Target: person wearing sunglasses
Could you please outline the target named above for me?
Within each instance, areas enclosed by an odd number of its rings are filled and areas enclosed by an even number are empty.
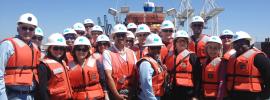
[[[165,91],[163,85],[164,87],[165,78],[167,74],[166,68],[165,67],[162,63],[160,59],[160,54],[161,46],[165,45],[162,42],[161,38],[156,34],[150,34],[146,39],[146,41],[144,45],[146,47],[148,47],[148,53],[137,62],[136,64],[138,68],[138,75],[139,75],[137,83],[139,84],[139,93],[138,98],[141,100],[160,100],[160,97],[164,95]]]
[[[161,26],[161,30],[160,34],[159,34],[162,39],[163,42],[168,49],[170,49],[172,45],[173,37],[172,38],[172,33],[174,33],[175,28],[173,23],[169,20],[166,20],[162,22]]]
[[[43,31],[40,27],[37,27],[35,30],[35,34],[32,38],[32,42],[36,44],[38,47],[40,51],[42,49],[40,47],[44,36]]]
[[[144,24],[140,24],[140,26],[139,24],[135,33],[135,35],[138,41],[138,44],[135,44],[135,47],[133,49],[136,54],[137,59],[139,59],[143,57],[143,56],[147,54],[147,49],[144,48],[146,47],[142,46],[145,44],[146,38],[151,32],[149,27],[147,26],[149,25]]]
[[[173,45],[174,48],[169,51],[168,55],[165,60],[165,64],[167,68],[167,70],[170,76],[171,80],[169,83],[172,87],[172,91],[169,92],[172,92],[167,94],[173,94],[169,96],[172,100],[172,98],[177,100],[181,99],[186,100],[195,100],[199,97],[200,93],[201,73],[202,72],[199,60],[195,53],[188,50],[189,38],[189,36],[187,32],[183,30],[178,30],[174,35]]]
[[[228,60],[229,60],[230,57],[236,53],[235,48],[234,50],[232,44],[232,40],[234,33],[233,32],[227,29],[225,30],[223,30],[223,31],[220,35],[219,37],[221,38],[223,45],[223,57]]]
[[[90,42],[86,37],[82,36],[80,36],[75,40],[74,44],[74,48],[72,51],[72,55],[74,59],[74,60],[68,63],[69,69],[69,77],[71,86],[73,91],[73,96],[71,97],[75,100],[103,100],[105,97],[104,93],[108,93],[105,91],[103,91],[105,87],[104,85],[105,83],[104,77],[102,78],[104,75],[104,70],[100,68],[96,58],[92,55],[91,56],[90,50],[91,46]],[[108,94],[106,97],[108,98]]]
[[[37,45],[36,45],[31,41],[33,36],[35,35],[35,30],[37,26],[38,28],[38,23],[37,19],[33,14],[29,13],[25,13],[20,16],[18,21],[17,22],[17,30],[18,34],[14,37],[8,38],[5,39],[0,42],[0,67],[1,65],[0,72],[0,95],[1,93],[0,98],[1,100],[16,99],[23,99],[34,100],[34,95],[36,94],[35,90],[38,83],[36,70],[38,63],[39,65],[40,52]]]
[[[268,100],[270,96],[270,73],[270,62],[265,53],[256,48],[252,46],[252,38],[247,32],[241,31],[237,31],[233,37],[233,47],[236,51],[235,55],[230,58],[228,62],[227,71],[227,88],[229,92],[230,100],[240,100],[244,99],[255,100]]]
[[[78,36],[86,36],[86,31],[85,26],[81,23],[78,22],[74,24],[73,27],[73,28],[76,32]]]
[[[135,47],[134,46],[135,37],[133,33],[131,31],[127,31],[127,36],[126,43],[126,47],[132,50],[134,50]]]
[[[66,43],[68,46],[66,52],[66,62],[72,61],[73,59],[73,58],[71,54],[72,50],[74,46],[74,42],[77,37],[77,34],[75,30],[71,28],[66,28],[65,30],[64,28],[63,35],[66,41]]]
[[[44,46],[48,46],[47,53],[47,54],[38,67],[39,85],[39,91],[41,98],[39,99],[44,100],[50,100],[71,99],[72,95],[72,91],[69,79],[68,71],[69,69],[67,66],[66,62],[64,61],[66,48],[67,46],[65,38],[59,33],[52,33],[48,38],[48,42]]]
[[[128,23],[127,28],[127,30],[132,32],[134,34],[136,32],[137,26],[135,23]]]
[[[200,99],[207,100],[224,100],[226,96],[225,95],[227,91],[226,90],[226,68],[227,64],[226,64],[224,59],[222,59],[222,53],[223,48],[222,41],[218,36],[210,36],[205,46],[206,54],[206,60],[204,64],[203,62],[201,77],[202,75],[202,81],[201,85],[202,89],[202,98]]]
[[[133,97],[136,93],[133,92],[133,90],[136,90],[135,84],[133,84],[136,80],[135,68],[136,58],[135,53],[130,49],[125,47],[126,38],[127,34],[127,28],[122,24],[118,24],[113,27],[112,36],[115,42],[112,46],[103,52],[103,63],[106,75],[106,81],[108,85],[110,94],[110,99],[120,100],[124,100]]]
[[[97,25],[96,25],[92,28],[91,33],[92,38],[91,43],[93,46],[94,47],[96,47],[96,44],[95,43],[98,36],[103,34],[103,30],[102,27],[101,27]]]
[[[209,37],[210,36],[208,36],[204,34],[202,34],[204,26],[204,19],[202,17],[198,16],[194,16],[191,21],[191,22],[190,26],[193,32],[193,35],[191,36],[191,40],[188,47],[190,51],[195,52],[200,59],[200,60],[202,64],[204,60],[205,62],[206,56],[205,52],[204,48],[205,50],[205,45]]]

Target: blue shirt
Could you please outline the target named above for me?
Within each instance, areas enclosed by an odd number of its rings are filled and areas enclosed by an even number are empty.
[[[151,65],[148,61],[142,61],[142,62],[139,67],[139,74],[140,87],[142,91],[140,92],[139,97],[142,100],[158,100],[161,98],[159,97],[155,97],[155,95],[152,88],[152,77],[154,73],[154,70]]]

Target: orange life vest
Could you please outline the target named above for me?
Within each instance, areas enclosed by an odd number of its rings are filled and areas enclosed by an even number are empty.
[[[189,50],[196,53],[196,55],[201,59],[199,60],[204,59],[205,59],[206,55],[205,50],[205,46],[207,41],[209,37],[208,36],[203,34],[200,38],[197,44],[193,41],[190,41],[188,46]]]
[[[66,62],[68,63],[74,60],[73,56],[72,56],[71,52],[67,51],[69,52],[66,52]]]
[[[77,64],[74,63],[76,62],[71,62],[68,64],[70,68],[69,73],[71,86],[74,92],[73,93],[73,99],[78,100],[84,100],[87,98],[90,100],[99,99],[104,98],[104,95],[102,87],[101,87],[99,75],[97,67],[96,60],[93,56],[90,56],[86,61],[84,64],[84,66],[81,66]]]
[[[37,66],[39,63],[39,59],[41,55],[41,53],[38,49],[38,47],[34,44],[31,45],[33,46],[32,48],[24,42],[21,40],[17,38],[7,38],[9,39],[4,39],[9,41],[12,43],[14,50],[14,54],[12,54],[8,60],[7,65],[5,68],[5,75],[4,77],[6,86],[7,85],[25,85],[27,86],[32,85],[33,81],[34,80],[38,82],[37,70]]]
[[[70,84],[70,82],[68,78],[69,76],[67,72],[68,72],[68,68],[65,63],[66,62],[62,61],[63,65],[60,63],[56,61],[51,59],[45,58],[42,62],[50,69],[51,73],[51,77],[49,81],[48,82],[48,90],[50,95],[50,99],[53,100],[57,100],[70,99],[72,96],[72,90]]]
[[[193,69],[191,63],[190,63],[189,58],[190,56],[188,55],[193,52],[190,52],[187,50],[182,51],[181,53],[178,54],[177,58],[176,58],[176,63],[175,64],[178,64],[183,58],[186,57],[181,64],[180,64],[176,67],[176,74],[175,74],[176,81],[175,81],[177,86],[193,87],[194,85],[193,86],[192,71],[193,71]],[[187,55],[188,57],[186,57]]]
[[[131,86],[131,82],[133,77],[135,77],[136,73],[135,72],[135,65],[134,52],[131,50],[127,48],[125,48],[126,50],[126,56],[127,60],[126,61],[121,57],[119,53],[117,53],[115,49],[112,46],[110,49],[109,47],[110,52],[112,67],[112,76],[114,80],[116,87],[117,90],[126,89]]]
[[[230,57],[236,53],[236,50],[235,49],[231,49],[227,51],[223,56],[223,57],[225,60],[229,60]]]
[[[204,77],[202,79],[203,83],[203,92],[205,97],[217,97],[218,89],[220,81],[219,83],[220,71],[219,72],[220,67],[221,59],[222,58],[218,57],[214,59],[206,66],[203,66],[204,69],[203,70],[202,76]]]
[[[148,61],[151,65],[154,70],[154,74],[156,75],[152,75],[152,88],[155,95],[156,96],[163,96],[165,92],[164,87],[163,87],[167,73],[165,69],[164,71],[164,68],[157,63],[156,60],[153,59],[153,58],[147,56],[143,57],[139,62],[138,60],[138,64],[137,64],[139,68],[141,62],[144,60]]]
[[[235,56],[230,58],[228,64],[227,71],[228,75],[227,82],[227,86],[228,90],[244,91],[251,92],[261,92],[262,90],[261,82],[262,83],[260,76],[260,73],[254,64],[254,59],[257,54],[262,53],[260,50],[254,48],[247,51],[238,57],[236,58]]]

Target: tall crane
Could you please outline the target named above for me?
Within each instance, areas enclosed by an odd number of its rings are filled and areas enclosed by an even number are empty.
[[[219,14],[224,11],[224,8],[218,7],[216,3],[215,4],[215,0],[204,0],[204,4],[200,14],[201,17],[204,18],[206,24],[204,25],[208,25],[208,21],[210,20],[212,21],[211,25],[210,29],[211,27],[211,35],[219,35],[218,18],[218,14]],[[208,28],[210,27],[205,27]]]

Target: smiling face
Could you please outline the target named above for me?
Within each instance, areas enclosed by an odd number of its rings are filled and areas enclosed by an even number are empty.
[[[85,45],[77,45],[77,47],[76,45],[74,49],[75,51],[75,55],[78,61],[84,61],[82,60],[86,59],[87,56],[89,51],[89,47]]]
[[[24,42],[29,42],[31,40],[35,33],[35,28],[37,28],[33,25],[23,23],[19,23],[17,27],[17,31],[19,35]]]
[[[162,41],[167,42],[172,42],[173,38],[172,37],[173,29],[171,28],[167,29],[162,29],[161,32],[160,37],[161,35]]]
[[[206,51],[207,55],[211,58],[215,58],[219,56],[221,52],[222,48],[221,44],[216,43],[214,42],[210,42],[206,44]]]
[[[66,48],[63,46],[51,46],[49,49],[49,50],[53,57],[54,57],[58,59],[62,57],[64,55],[65,51]]]
[[[175,47],[178,53],[186,49],[188,45],[188,40],[185,38],[179,37],[181,38],[177,38],[175,41]]]
[[[200,22],[195,22],[191,24],[191,29],[192,29],[194,34],[201,34],[204,26],[204,23]]]
[[[115,42],[115,46],[116,45],[121,48],[118,49],[124,48],[127,37],[126,33],[115,33],[114,38]]]

